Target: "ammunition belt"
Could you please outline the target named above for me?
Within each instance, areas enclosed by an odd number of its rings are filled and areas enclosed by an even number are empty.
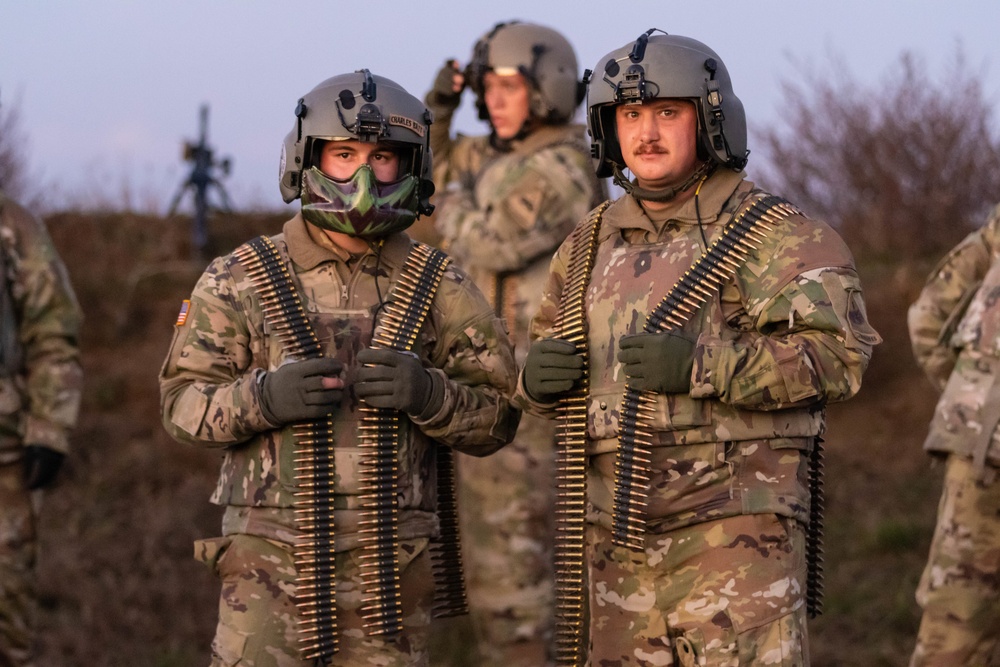
[[[569,238],[570,252],[567,277],[554,324],[554,336],[572,342],[583,359],[584,376],[574,389],[560,400],[557,409],[557,436],[556,463],[557,495],[555,508],[556,524],[554,555],[556,589],[555,612],[555,648],[558,665],[582,666],[584,662],[585,630],[584,626],[585,610],[585,521],[587,497],[586,480],[587,395],[589,391],[588,350],[585,303],[587,288],[595,260],[602,214],[611,202],[606,202],[593,212],[587,222],[576,227]]]
[[[810,507],[809,518],[806,530],[807,578],[806,604],[808,617],[814,618],[822,614],[824,593],[823,582],[823,561],[824,547],[823,543],[825,504],[824,477],[824,448],[822,436],[817,436],[809,458],[808,475],[808,483],[810,495]]]
[[[371,407],[362,402],[359,435],[362,452],[360,481],[362,517],[359,533],[365,553],[361,555],[360,574],[365,590],[362,613],[371,634],[395,637],[402,629],[398,555],[398,450],[409,422],[398,410]],[[374,332],[371,348],[411,352],[450,259],[443,252],[423,244],[417,244],[412,250],[394,285]],[[461,613],[467,610],[457,531],[458,525],[454,493],[454,478],[450,449],[440,446],[436,450],[439,479],[438,508],[442,534],[432,547],[431,554],[435,583],[435,615],[443,616]]]
[[[333,428],[332,419],[301,421],[292,425],[295,442],[296,493],[293,505],[297,526],[301,534],[295,545],[296,584],[295,601],[298,612],[300,651],[305,659],[327,661],[338,649],[338,636],[336,622],[334,524],[334,483],[335,477]],[[238,248],[235,255],[245,268],[249,279],[257,290],[265,317],[289,356],[306,359],[323,357],[323,349],[306,317],[301,302],[282,257],[269,237],[261,236]]]
[[[773,230],[768,223],[774,223],[799,212],[779,197],[764,195],[756,198],[749,207],[744,207],[726,226],[721,235],[683,275],[647,318],[643,330],[646,334],[680,329],[707,300],[714,297],[724,283],[733,277],[750,252],[757,249],[753,242],[763,242],[760,232]],[[650,477],[650,448],[653,429],[647,418],[658,400],[655,392],[641,392],[627,385],[620,408],[619,445],[616,453],[612,537],[613,543],[641,552],[644,548],[646,498]]]
[[[296,446],[296,488],[294,509],[301,536],[294,549],[297,574],[295,600],[299,615],[300,650],[304,659],[327,662],[338,649],[335,588],[333,423],[328,419],[293,424]],[[359,541],[362,545],[360,572],[365,592],[362,613],[371,634],[393,637],[401,630],[398,552],[397,456],[400,438],[405,437],[405,420],[399,411],[375,408],[362,404],[360,426],[362,513]],[[282,258],[270,238],[258,237],[235,252],[259,294],[264,315],[290,357],[320,358],[323,350],[308,320]],[[372,347],[410,352],[449,260],[442,252],[420,244],[409,255],[373,335]],[[432,544],[431,555],[436,586],[435,615],[441,616],[468,611],[458,543],[458,527],[451,450],[441,447],[436,452],[438,459],[440,536]]]

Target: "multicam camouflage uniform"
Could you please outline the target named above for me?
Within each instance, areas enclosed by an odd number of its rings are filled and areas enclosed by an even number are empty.
[[[8,327],[19,343],[21,363],[11,374],[0,368],[0,547],[0,664],[23,667],[32,664],[33,619],[35,608],[33,571],[36,551],[35,518],[30,494],[25,485],[22,454],[25,445],[40,445],[62,453],[68,453],[68,433],[77,420],[82,382],[78,343],[81,313],[64,267],[42,222],[22,207],[0,194],[0,260],[13,303],[13,319],[0,314],[0,345],[11,345],[3,331]]]
[[[848,399],[858,391],[872,348],[880,339],[868,322],[851,254],[836,233],[823,223],[798,215],[781,222],[738,271],[734,279],[687,324],[687,333],[698,338],[689,394],[659,395],[653,419],[651,478],[644,554],[610,544],[615,450],[618,444],[619,405],[626,383],[617,355],[618,340],[641,329],[647,315],[704,249],[702,230],[710,243],[754,188],[740,173],[719,169],[704,183],[697,197],[648,216],[630,194],[619,198],[604,212],[595,265],[586,297],[590,370],[588,406],[589,500],[590,665],[787,665],[807,663],[804,602],[806,570],[803,529],[811,500],[806,485],[808,452],[823,429],[826,402]],[[532,324],[532,337],[550,337],[567,271],[569,243],[556,253],[540,310]],[[553,417],[553,407],[530,400],[521,381],[517,398],[529,411]]]
[[[910,308],[908,320],[915,358],[941,393],[924,447],[932,455],[947,457],[944,489],[939,505],[937,525],[928,560],[917,591],[917,599],[924,612],[911,665],[986,665],[1000,640],[1000,523],[996,509],[1000,506],[1000,485],[997,481],[1000,453],[1000,314],[996,297],[1000,290],[1000,206],[996,206],[984,227],[972,233],[949,253],[930,276],[917,301]]]
[[[593,173],[582,125],[542,125],[502,153],[492,146],[489,137],[462,137],[439,152],[449,156],[438,178],[447,188],[436,200],[435,225],[443,237],[443,246],[466,268],[508,326],[519,364],[527,353],[530,317],[538,308],[551,256],[579,219],[602,199],[605,191]],[[461,514],[471,610],[484,664],[535,667],[546,664],[553,623],[552,520],[553,502],[554,422],[526,415],[512,444],[488,459],[461,458],[458,463]],[[435,140],[446,125],[435,125],[430,129]]]
[[[432,591],[427,544],[438,528],[435,514],[436,482],[432,462],[432,439],[466,453],[485,456],[509,441],[517,424],[517,413],[503,396],[513,390],[515,368],[505,330],[473,283],[453,265],[445,274],[415,350],[433,372],[446,378],[443,407],[427,421],[413,420],[410,437],[399,453],[400,516],[399,525],[404,634],[396,643],[365,637],[357,612],[361,596],[357,575],[359,502],[357,429],[359,404],[351,388],[357,368],[356,354],[370,344],[375,309],[390,289],[413,242],[403,233],[386,237],[379,256],[370,251],[358,258],[337,250],[317,229],[296,215],[273,240],[283,254],[311,322],[328,355],[343,361],[347,388],[341,408],[335,413],[336,503],[337,601],[341,643],[333,665],[426,665],[426,636]],[[223,583],[213,665],[281,666],[300,665],[295,646],[294,567],[291,551],[298,533],[293,516],[293,436],[291,427],[275,429],[260,412],[260,375],[285,363],[287,354],[263,317],[259,298],[238,261],[231,255],[214,260],[195,288],[186,320],[178,327],[161,375],[163,418],[167,430],[179,441],[224,449],[225,455],[213,502],[225,506],[222,538],[200,542],[195,555],[215,567]]]

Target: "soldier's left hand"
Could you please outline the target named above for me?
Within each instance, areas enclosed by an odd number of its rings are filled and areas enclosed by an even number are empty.
[[[440,408],[444,398],[444,388],[437,383],[415,355],[391,350],[369,348],[359,352],[357,359],[361,366],[358,371],[354,387],[356,395],[373,407],[398,409],[412,416],[427,418],[434,415]]]
[[[623,336],[619,342],[618,361],[623,364],[623,370],[631,387],[638,390],[669,394],[674,393],[688,393],[690,389],[694,357],[696,346],[695,341],[679,333],[670,332],[656,334],[642,333]]]
[[[45,487],[51,483],[60,469],[65,458],[63,453],[42,445],[26,445],[24,453],[24,469],[26,485],[29,490],[33,490]]]

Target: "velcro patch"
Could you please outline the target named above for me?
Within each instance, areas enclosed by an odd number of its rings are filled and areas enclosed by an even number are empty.
[[[179,314],[178,314],[175,326],[183,326],[186,321],[190,307],[190,300],[183,300],[182,303]]]
[[[390,114],[388,120],[388,124],[403,127],[412,131],[420,137],[424,137],[426,131],[426,127],[423,123],[401,115]]]

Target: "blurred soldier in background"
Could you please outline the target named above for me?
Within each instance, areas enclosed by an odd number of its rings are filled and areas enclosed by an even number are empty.
[[[911,667],[988,665],[1000,638],[1000,447],[1000,302],[1000,205],[996,206],[983,227],[970,234],[945,257],[930,276],[922,292],[909,311],[908,322],[914,354],[918,363],[941,393],[924,447],[931,455],[946,460],[944,487],[938,510],[937,524],[927,563],[917,591],[917,601],[924,610]]]
[[[34,569],[36,556],[36,501],[31,493],[52,483],[68,451],[68,433],[77,420],[82,384],[78,339],[82,316],[65,268],[42,221],[0,192],[0,664],[21,667],[32,665],[33,624],[36,611]]]
[[[626,194],[589,215],[555,254],[516,397],[533,413],[550,417],[579,409],[580,473],[589,501],[574,519],[588,522],[583,558],[589,566],[577,587],[589,580],[590,630],[588,665],[807,665],[807,531],[811,499],[810,458],[824,429],[826,404],[856,395],[878,336],[868,323],[850,250],[828,225],[807,217],[746,181],[747,141],[745,113],[721,58],[702,42],[652,29],[600,59],[587,87],[588,123],[600,174],[611,174]],[[575,620],[558,609],[559,647],[563,651],[562,623]],[[577,594],[560,583],[558,603]],[[734,219],[759,231],[743,237]]]
[[[198,542],[197,557],[214,567],[223,583],[212,666],[266,667],[312,665],[403,667],[428,664],[427,638],[437,578],[428,544],[439,536],[439,457],[451,448],[474,455],[488,455],[513,439],[519,416],[506,397],[513,389],[516,370],[506,332],[479,290],[463,271],[404,233],[418,215],[429,213],[431,158],[428,148],[430,116],[424,104],[391,81],[364,70],[327,79],[298,101],[295,124],[281,151],[280,188],[286,203],[301,198],[301,210],[276,237],[262,237],[209,265],[182,311],[161,376],[163,419],[167,431],[180,442],[224,449],[225,457],[213,502],[225,506],[222,537]],[[399,312],[424,297],[429,310],[410,319]],[[413,342],[401,349],[384,341],[399,333]],[[386,425],[391,441],[370,441]],[[387,603],[384,613],[370,607],[372,599]],[[399,606],[390,604],[396,577]],[[397,543],[388,553],[370,550]],[[372,459],[394,450],[389,461]]]
[[[463,70],[453,59],[443,66],[425,100],[436,116],[430,132],[439,190],[433,221],[442,246],[468,270],[507,325],[519,362],[527,351],[529,319],[538,306],[551,255],[581,217],[605,198],[603,187],[594,174],[583,126],[571,122],[584,93],[573,48],[559,32],[543,26],[515,21],[497,24],[476,42],[469,65]],[[549,663],[552,622],[552,536],[554,424],[539,418],[523,418],[514,443],[488,459],[459,459],[460,508],[472,615],[484,666],[539,667]],[[466,86],[473,91],[480,119],[489,123],[490,134],[476,137],[450,136],[451,121]]]

